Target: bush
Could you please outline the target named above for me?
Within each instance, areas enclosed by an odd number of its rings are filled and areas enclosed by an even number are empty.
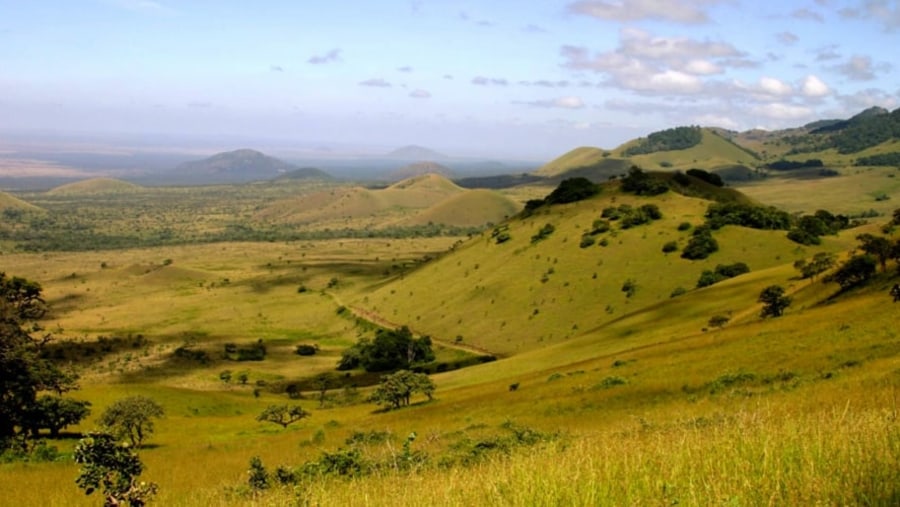
[[[545,239],[551,235],[555,231],[555,227],[551,224],[548,223],[543,226],[536,234],[531,237],[531,243],[535,243]]]
[[[296,346],[295,353],[302,356],[311,356],[316,354],[318,350],[318,347],[314,345],[304,344],[300,344]]]
[[[595,244],[595,239],[590,235],[583,235],[581,238],[580,245],[579,243],[580,248],[587,248]]]
[[[678,245],[676,241],[669,241],[664,244],[662,248],[663,253],[670,253],[678,250]]]
[[[691,238],[683,250],[681,257],[690,260],[698,260],[707,258],[711,254],[718,251],[718,244],[712,235],[709,227],[704,226],[695,228]]]
[[[667,192],[669,188],[666,183],[651,175],[644,172],[636,166],[632,166],[627,176],[623,178],[621,187],[623,191],[640,195],[649,196],[658,195]]]

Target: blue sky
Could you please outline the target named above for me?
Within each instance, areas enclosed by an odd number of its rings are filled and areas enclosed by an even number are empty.
[[[152,135],[261,140],[287,147],[336,146],[365,152],[418,144],[453,154],[550,158],[583,144],[610,148],[628,139],[670,126],[697,124],[737,129],[791,127],[821,118],[846,117],[874,104],[894,110],[900,101],[900,71],[896,57],[900,41],[900,2],[893,0],[784,0],[779,2],[740,0],[587,0],[536,1],[344,0],[247,1],[219,0],[0,0],[0,129],[87,134]]]

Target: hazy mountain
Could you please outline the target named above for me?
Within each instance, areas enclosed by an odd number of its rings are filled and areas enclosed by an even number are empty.
[[[175,168],[173,176],[177,179],[195,182],[216,183],[230,183],[245,182],[271,179],[298,169],[297,167],[280,160],[251,149],[242,149],[233,151],[220,153],[205,159],[182,163]]]
[[[335,179],[329,174],[316,168],[307,167],[292,170],[281,174],[274,179],[278,180],[330,180]]]
[[[432,161],[423,161],[409,164],[393,171],[389,175],[389,180],[401,180],[427,174],[438,174],[445,177],[450,177],[453,171],[447,167]]]
[[[384,155],[384,158],[399,160],[421,161],[426,160],[445,160],[451,158],[446,155],[425,147],[414,145],[409,145],[394,150]]]

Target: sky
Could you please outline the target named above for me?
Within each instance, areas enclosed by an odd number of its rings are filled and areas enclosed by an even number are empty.
[[[895,109],[900,101],[900,0],[461,0],[0,0],[0,131],[258,140],[289,147],[379,151],[416,143],[452,155],[549,159],[582,145],[610,148],[635,137],[679,125],[717,126],[735,130],[787,128],[824,118],[846,118],[872,105]]]

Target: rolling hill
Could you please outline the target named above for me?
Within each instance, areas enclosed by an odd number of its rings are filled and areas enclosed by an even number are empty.
[[[461,227],[480,227],[489,224],[497,224],[513,216],[521,210],[521,206],[512,200],[494,191],[486,189],[474,189],[449,197],[409,219],[399,222],[404,225],[425,225],[430,223]]]
[[[13,210],[32,211],[38,211],[42,209],[7,193],[0,191],[0,211],[9,209]]]
[[[47,194],[56,196],[69,195],[112,194],[140,192],[143,187],[129,182],[111,178],[93,178],[62,185],[54,188],[48,191]]]

